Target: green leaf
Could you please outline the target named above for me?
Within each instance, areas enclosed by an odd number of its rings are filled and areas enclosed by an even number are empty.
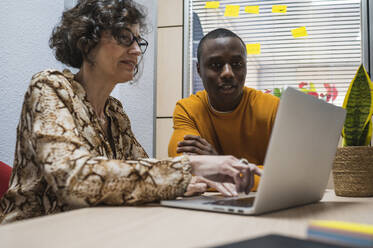
[[[278,97],[281,98],[282,92],[283,91],[278,88],[274,88],[273,93],[273,95]]]
[[[366,146],[370,144],[372,132],[372,123],[370,120],[367,125],[366,125],[360,138],[358,144],[360,146]]]
[[[342,133],[344,138],[343,143],[346,146],[357,146],[364,145],[366,142],[368,133],[372,134],[371,133],[369,125],[371,125],[370,121],[372,116],[373,108],[373,98],[372,94],[373,86],[368,75],[364,68],[361,64],[353,80],[350,85],[344,101],[343,106],[347,111],[345,123]]]

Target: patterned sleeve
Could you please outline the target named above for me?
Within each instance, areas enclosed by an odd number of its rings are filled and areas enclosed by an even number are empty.
[[[34,160],[40,167],[43,176],[52,190],[56,193],[58,200],[72,207],[82,207],[99,204],[118,205],[132,205],[164,199],[170,199],[184,194],[191,178],[189,160],[184,156],[166,160],[144,159],[133,161],[110,160],[104,157],[97,157],[89,151],[87,141],[78,133],[74,118],[74,113],[71,113],[57,94],[52,82],[45,81],[37,82],[31,87],[25,100],[25,106],[27,115],[24,119],[23,128],[24,137],[28,135],[30,156],[34,156]]]

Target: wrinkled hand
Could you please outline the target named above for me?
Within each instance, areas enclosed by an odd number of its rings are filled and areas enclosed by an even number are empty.
[[[192,196],[200,194],[206,192],[209,187],[211,188],[215,188],[216,189],[225,196],[236,196],[238,195],[235,184],[231,183],[223,183],[210,180],[200,176],[193,176],[185,194],[183,195],[188,196]]]
[[[214,147],[203,138],[199,136],[191,135],[186,135],[185,137],[184,135],[184,140],[178,143],[177,153],[185,153],[193,155],[218,155],[218,154]]]
[[[192,174],[201,178],[196,179],[198,183],[204,183],[216,189],[225,196],[234,196],[241,192],[249,193],[254,185],[254,174],[261,175],[261,170],[253,164],[246,164],[232,156],[199,156],[198,155],[189,157],[192,167]]]
[[[187,188],[187,190],[184,195],[185,196],[191,196],[199,194],[204,192],[207,191],[208,187],[207,183],[203,180],[203,177],[195,176],[193,176]]]

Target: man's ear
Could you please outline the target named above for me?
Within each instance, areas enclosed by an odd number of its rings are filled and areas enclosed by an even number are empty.
[[[200,76],[200,66],[199,62],[196,62],[197,71]]]

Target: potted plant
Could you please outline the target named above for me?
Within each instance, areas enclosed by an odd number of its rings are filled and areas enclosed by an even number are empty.
[[[347,111],[345,123],[342,132],[342,139],[343,137],[342,147],[337,150],[333,168],[333,176],[336,195],[343,196],[373,196],[373,148],[370,144],[372,136],[373,91],[373,85],[363,65],[360,66],[356,74],[350,85],[344,100],[343,106]]]

